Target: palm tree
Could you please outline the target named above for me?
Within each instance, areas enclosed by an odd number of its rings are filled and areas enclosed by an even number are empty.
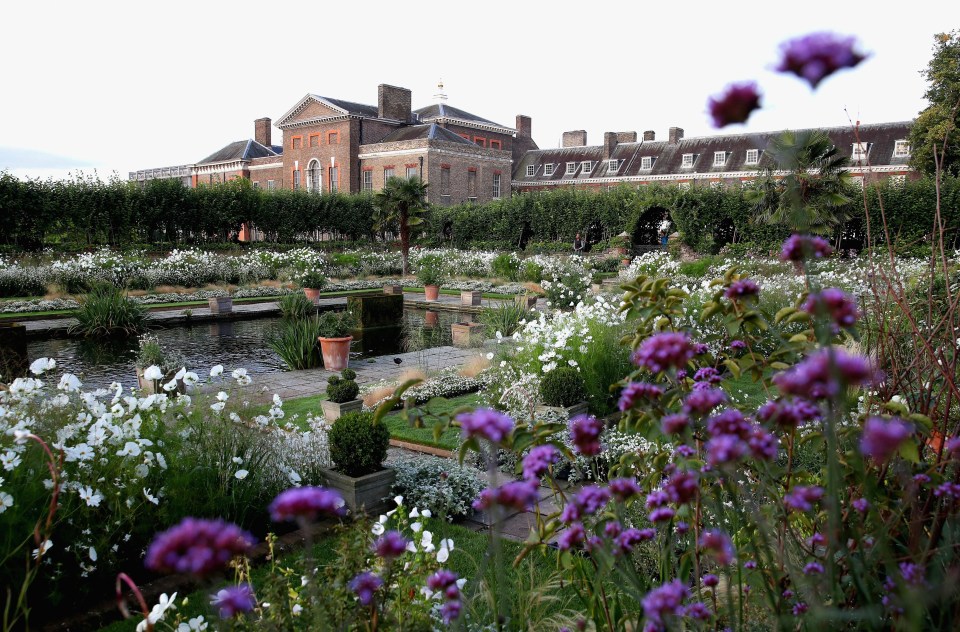
[[[421,224],[423,220],[421,216],[428,208],[426,197],[428,185],[416,177],[410,178],[391,177],[387,181],[383,189],[377,193],[374,202],[376,213],[374,218],[377,229],[382,230],[398,224],[402,251],[403,274],[409,274],[410,227]]]
[[[786,131],[771,140],[764,152],[775,162],[746,194],[748,201],[753,203],[758,219],[772,224],[785,224],[795,231],[828,235],[849,219],[849,206],[851,199],[846,193],[850,182],[848,158],[839,153],[826,133],[818,130]],[[774,177],[774,170],[789,172],[781,178]]]

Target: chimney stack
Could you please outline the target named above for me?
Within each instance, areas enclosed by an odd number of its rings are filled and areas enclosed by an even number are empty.
[[[581,147],[587,145],[587,132],[584,130],[576,130],[572,131],[564,132],[562,136],[562,142],[561,146],[564,148],[571,147]]]
[[[378,87],[378,117],[382,119],[387,119],[398,120],[404,123],[410,122],[412,116],[411,97],[411,92],[409,89],[382,84],[381,83]]]
[[[678,144],[684,135],[684,131],[682,128],[674,127],[669,127],[668,140],[669,144],[673,145]]]
[[[655,130],[646,130],[643,134],[643,141],[655,141]],[[682,135],[682,129],[681,131],[681,137]]]
[[[272,122],[269,117],[264,117],[255,120],[255,131],[254,140],[258,143],[268,148],[272,147],[271,142]]]
[[[532,135],[532,119],[528,116],[518,114],[516,117],[516,124],[517,136],[520,137],[530,138]]]
[[[637,142],[637,134],[634,130],[629,132],[617,132],[617,143],[633,143]]]
[[[604,140],[602,156],[602,160],[609,160],[611,157],[618,143],[618,134],[615,132],[606,132],[604,135]]]

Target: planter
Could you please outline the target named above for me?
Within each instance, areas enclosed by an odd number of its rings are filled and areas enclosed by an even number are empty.
[[[362,411],[363,405],[363,400],[357,399],[341,403],[324,400],[321,401],[321,405],[325,419],[328,423],[332,423],[337,419],[343,415],[350,412],[358,412]]]
[[[389,295],[403,295],[403,289],[401,285],[383,285],[383,293]]]
[[[536,305],[538,297],[535,295],[515,295],[515,302],[522,307],[526,309],[534,309]]]
[[[550,411],[566,413],[569,418],[583,414],[587,414],[588,410],[588,405],[586,401],[582,401],[568,407],[539,405],[535,408],[539,412],[546,412]]]
[[[434,301],[438,300],[439,292],[439,285],[427,285],[424,287],[425,297],[426,301]]]
[[[481,306],[482,295],[481,291],[461,291],[461,304],[467,306]]]
[[[424,327],[435,327],[438,323],[438,313],[434,311],[427,310],[424,315]]]
[[[137,367],[137,376],[139,389],[142,394],[146,395],[167,393],[173,396],[186,393],[186,385],[183,380],[178,380],[176,389],[169,393],[162,388],[163,384],[168,383],[177,372],[168,372],[163,379],[156,381],[146,380],[143,375],[144,368]]]
[[[453,345],[459,347],[467,347],[471,346],[471,341],[475,334],[480,334],[483,330],[483,324],[472,322],[459,322],[451,325],[452,341]]]
[[[307,298],[312,301],[315,305],[319,302],[320,288],[302,288]]]
[[[319,337],[324,368],[329,371],[340,371],[348,367],[349,359],[350,344],[353,339],[352,335],[339,338],[329,338]]]
[[[351,511],[365,510],[368,514],[376,515],[395,505],[389,498],[396,476],[396,471],[390,468],[386,468],[377,472],[359,477],[353,477],[328,469],[322,470],[325,481],[328,486],[340,492]]]
[[[226,297],[216,297],[208,299],[208,303],[211,314],[222,314],[231,313],[233,308],[233,298],[228,296]]]

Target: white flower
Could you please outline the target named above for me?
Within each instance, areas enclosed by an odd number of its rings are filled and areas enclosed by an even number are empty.
[[[177,383],[177,379],[171,379],[170,381],[162,385],[163,390],[170,392],[176,389],[178,385]]]
[[[88,555],[91,561],[96,562],[98,558],[98,554],[95,548],[91,546],[88,550]]]
[[[193,372],[186,372],[182,378],[183,381],[186,386],[193,386],[199,382],[199,377],[197,373]]]
[[[137,456],[141,454],[141,450],[140,446],[136,443],[128,440],[125,444],[123,449],[119,450],[116,454],[119,456]]]
[[[448,538],[449,539],[441,539],[437,553],[437,561],[442,564],[448,560],[450,551],[454,550],[454,544],[453,540]]]
[[[432,517],[432,512],[428,509],[424,509],[421,513],[422,517],[428,518]]]
[[[220,401],[211,405],[210,407],[214,412],[218,413],[222,412],[225,406],[225,402]]]
[[[248,375],[248,371],[244,368],[236,368],[232,373],[232,377],[237,381],[238,385],[243,386],[249,385],[253,381]]]
[[[13,497],[8,493],[0,491],[0,513],[5,512],[7,508],[12,507],[14,503]]]
[[[35,375],[40,375],[47,371],[54,369],[56,365],[55,360],[46,357],[42,357],[34,361],[29,367],[31,372]]]
[[[412,531],[416,532],[420,532],[423,526],[421,522],[415,522],[410,525]]]
[[[140,622],[135,630],[138,632],[144,632],[163,618],[168,609],[176,609],[174,602],[177,594],[176,592],[169,596],[164,592],[160,597],[159,601],[152,609],[147,618]]]
[[[148,501],[155,505],[159,505],[159,499],[151,494],[151,490],[147,488],[143,488],[143,492],[145,496]]]
[[[247,469],[241,469],[236,472],[234,476],[239,480],[243,480],[247,477],[249,473]]]
[[[62,375],[57,387],[60,390],[71,392],[75,392],[79,390],[81,383],[79,379],[74,375],[70,373],[66,373]]]
[[[176,631],[177,632],[201,632],[208,629],[208,624],[202,615],[190,619],[186,622],[180,623]]]
[[[219,391],[216,397],[218,401],[224,402],[228,400],[229,399],[229,395],[224,391]]]
[[[399,506],[401,506],[403,502],[403,496],[401,495],[396,495],[394,499],[395,503]]]
[[[98,507],[103,498],[103,497],[99,492],[94,490],[89,486],[85,486],[78,489],[78,493],[81,499],[85,501],[88,506],[94,507]]]
[[[415,508],[410,512],[409,517],[412,518],[417,518],[421,515],[418,509],[419,508]]]
[[[154,381],[162,379],[165,376],[159,366],[152,365],[144,370],[143,375],[145,380]]]
[[[213,378],[218,377],[222,375],[224,371],[223,365],[215,365],[210,371],[210,377]]]
[[[233,463],[238,464],[238,465],[243,463],[243,459],[240,457],[233,457],[232,460]]]
[[[181,367],[176,373],[173,379],[176,380],[182,380],[184,377],[186,373],[186,369],[185,367]]]
[[[296,604],[292,607],[291,611],[294,617],[295,616],[300,616],[303,610],[302,606],[300,604]]]
[[[494,354],[493,352],[489,352],[485,355],[488,360],[492,360],[494,356]]]
[[[52,541],[48,539],[37,549],[33,549],[33,558],[38,559],[43,555],[52,547]]]
[[[14,452],[11,450],[7,450],[4,454],[0,455],[0,463],[3,466],[4,470],[11,471],[21,463],[21,458],[19,454]]]

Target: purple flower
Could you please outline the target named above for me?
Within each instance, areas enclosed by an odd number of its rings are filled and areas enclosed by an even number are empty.
[[[833,249],[829,242],[820,237],[806,235],[794,234],[783,243],[781,255],[781,259],[785,261],[790,261],[799,262],[809,258],[821,258],[826,257],[833,253]]]
[[[384,533],[380,537],[374,544],[374,551],[378,557],[389,559],[398,557],[403,554],[409,541],[401,534],[398,531],[392,530]]]
[[[641,489],[634,478],[617,478],[609,481],[609,489],[613,496],[620,502],[624,502],[630,498],[641,493]]]
[[[743,565],[744,569],[752,570],[757,568],[757,564],[756,561],[752,560],[747,560]]]
[[[199,519],[188,517],[175,526],[157,535],[148,549],[145,560],[145,567],[154,571],[170,573],[190,573],[203,576],[226,567],[233,558],[245,554],[253,544],[254,540],[253,536],[236,525],[219,519],[215,520]]]
[[[748,447],[740,438],[735,435],[720,435],[710,439],[706,444],[707,458],[708,465],[716,466],[738,461],[746,454]]]
[[[960,484],[949,482],[945,482],[935,488],[934,495],[939,498],[944,498],[956,502],[960,497]]]
[[[557,540],[558,548],[562,551],[568,550],[583,541],[585,537],[585,531],[583,525],[578,522],[574,522],[567,527],[559,536]]]
[[[670,501],[669,494],[663,490],[655,490],[646,496],[645,505],[647,509],[651,509],[665,505]]]
[[[689,530],[689,524],[683,521],[679,521],[675,523],[675,530],[678,535],[685,535]]]
[[[787,427],[795,428],[821,416],[819,407],[803,399],[785,400],[767,401],[757,412],[757,418],[764,422],[770,422]]]
[[[661,429],[664,434],[680,434],[686,429],[689,424],[689,419],[687,415],[682,413],[665,415],[661,420]]]
[[[628,528],[614,538],[614,555],[620,555],[627,554],[631,552],[635,546],[641,542],[651,540],[655,537],[656,533],[655,529],[644,529]]]
[[[760,291],[759,285],[751,279],[743,279],[732,282],[725,292],[723,296],[732,301],[748,298],[754,298],[758,296]]]
[[[824,545],[826,543],[826,539],[824,535],[818,532],[814,532],[806,541],[806,544],[811,548]]]
[[[960,457],[960,437],[952,437],[946,441],[945,445],[945,449],[948,454],[955,458]]]
[[[807,81],[813,89],[824,79],[840,69],[855,67],[867,57],[855,50],[855,38],[839,36],[828,32],[819,32],[785,42],[781,47],[783,56],[776,70],[780,72],[793,74]]]
[[[694,373],[694,381],[699,382],[703,382],[711,384],[716,384],[722,381],[718,370],[712,367],[703,367]]]
[[[434,592],[444,590],[450,586],[455,585],[458,578],[457,574],[451,571],[445,569],[441,569],[427,578],[427,587]]]
[[[537,485],[535,481],[526,480],[522,481],[511,481],[497,488],[489,488],[482,491],[480,495],[473,503],[473,508],[477,510],[486,510],[495,505],[499,505],[523,511],[531,509],[538,499],[537,492]]]
[[[682,601],[689,596],[689,589],[679,580],[673,580],[649,592],[642,600],[642,604],[647,621],[653,630],[665,630],[665,618],[669,616],[676,616],[681,614]]]
[[[792,610],[793,616],[800,616],[808,611],[808,607],[806,603],[802,602],[798,602],[793,606]]]
[[[913,475],[912,480],[919,485],[923,485],[929,483],[931,479],[928,475],[921,473]]]
[[[678,505],[685,504],[694,498],[699,490],[698,482],[698,478],[696,474],[688,471],[679,471],[672,474],[664,486],[664,489],[672,502]]]
[[[743,341],[738,339],[732,340],[729,346],[731,350],[742,350],[747,348],[747,344]]]
[[[865,358],[848,354],[840,349],[830,348],[813,353],[790,369],[776,374],[772,379],[782,393],[794,395],[811,400],[825,399],[836,397],[844,387],[872,383],[878,375]]]
[[[460,423],[463,437],[467,439],[478,437],[485,438],[493,443],[499,443],[513,431],[515,421],[509,416],[495,410],[481,408],[469,413],[463,413],[456,416],[456,420]]]
[[[820,574],[824,574],[824,567],[818,562],[811,562],[806,564],[803,570],[804,575]]]
[[[701,535],[698,545],[700,550],[712,552],[718,564],[723,565],[730,564],[733,560],[736,553],[730,537],[721,531],[715,529],[704,531]]]
[[[335,516],[344,515],[344,501],[341,495],[336,491],[319,487],[297,487],[283,491],[274,499],[269,507],[271,518],[274,522],[286,521],[298,518],[314,520],[320,515]]]
[[[622,412],[633,408],[639,400],[643,399],[650,400],[657,400],[663,395],[664,391],[662,387],[653,384],[642,382],[631,382],[622,390],[618,405],[619,408]]]
[[[830,318],[837,327],[848,328],[856,324],[860,314],[854,299],[838,288],[827,288],[818,293],[810,294],[803,305],[803,310],[812,315],[824,314]]]
[[[222,589],[212,596],[211,605],[218,609],[220,618],[223,619],[229,619],[241,613],[250,612],[256,605],[256,600],[252,588],[249,584],[244,582],[236,586],[232,586]]]
[[[703,388],[694,390],[686,397],[683,408],[685,413],[694,413],[700,415],[704,415],[708,414],[717,406],[725,402],[727,398],[725,394],[722,390],[714,388]]]
[[[600,436],[603,430],[603,423],[595,417],[587,415],[579,415],[570,420],[569,425],[569,429],[571,440],[579,453],[585,456],[595,456],[601,452]]]
[[[524,479],[533,480],[538,480],[548,469],[550,464],[556,463],[559,457],[559,453],[553,445],[547,444],[534,447],[526,456],[523,460],[522,470]]]
[[[675,511],[669,507],[658,507],[651,512],[648,516],[648,519],[653,523],[669,521],[674,517]]]
[[[364,571],[356,575],[349,583],[349,587],[359,598],[360,603],[365,606],[370,605],[373,599],[374,593],[380,589],[384,582],[382,578],[375,574],[368,571]]]
[[[855,510],[862,514],[867,512],[870,506],[870,504],[868,500],[864,498],[859,498],[852,501],[852,505]]]
[[[705,574],[702,579],[704,586],[709,587],[714,587],[718,585],[719,579],[717,575],[713,574]]]
[[[744,440],[750,433],[751,429],[750,425],[739,410],[733,409],[726,409],[708,420],[707,425],[708,433],[713,437],[721,435],[735,435]]]
[[[707,606],[702,602],[694,602],[687,606],[684,612],[686,616],[692,619],[702,621],[708,621],[711,617],[711,613]]]
[[[818,486],[794,486],[789,493],[784,496],[784,503],[788,509],[795,511],[807,512],[813,510],[813,504],[821,500],[824,494],[823,488]]]
[[[903,442],[913,434],[913,426],[895,417],[889,420],[877,417],[869,417],[864,426],[860,444],[861,453],[865,456],[870,457],[878,464],[882,464],[895,454]]]
[[[674,450],[674,455],[686,458],[690,458],[696,455],[696,450],[691,446],[684,444],[679,444]]]
[[[727,125],[746,122],[752,112],[760,107],[760,95],[755,82],[729,84],[722,94],[711,97],[708,101],[708,108],[715,128],[721,128]]]
[[[752,431],[748,440],[748,444],[752,456],[756,459],[770,461],[775,460],[778,454],[779,439],[759,426],[755,426]]]
[[[604,533],[606,537],[610,538],[614,538],[620,534],[623,529],[621,523],[615,520],[607,523],[604,527]]]
[[[449,600],[441,607],[441,615],[445,624],[449,624],[454,620],[459,617],[462,609],[462,603],[458,600]]]
[[[590,515],[595,513],[604,507],[610,501],[610,491],[602,487],[591,485],[583,488],[574,496],[573,503],[580,507],[584,515]]]
[[[666,370],[671,367],[681,369],[694,357],[695,351],[687,335],[682,333],[670,332],[664,332],[648,337],[634,353],[632,359],[637,366],[644,367],[653,373],[658,373]]]
[[[785,589],[782,593],[782,597],[785,599],[791,599],[796,595],[793,591],[789,589]]]
[[[907,584],[918,587],[925,585],[925,573],[923,568],[916,564],[908,562],[901,562],[899,565],[900,572],[903,579]]]

